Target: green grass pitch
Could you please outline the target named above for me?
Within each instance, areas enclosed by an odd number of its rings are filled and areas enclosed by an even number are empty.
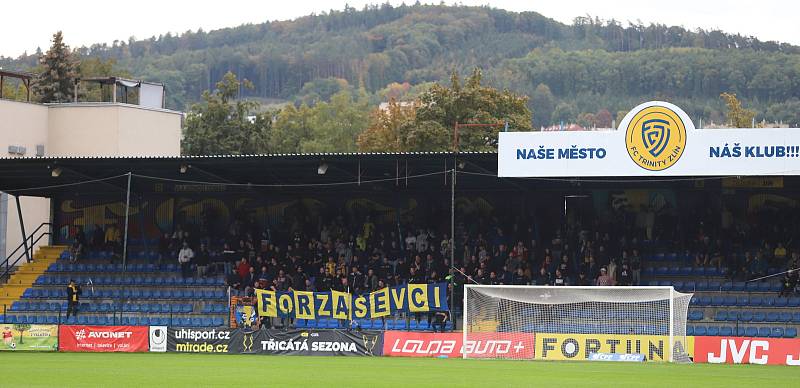
[[[797,368],[781,366],[647,363],[643,364],[596,362],[547,362],[377,357],[373,358],[236,355],[146,354],[0,352],[0,387],[151,387],[268,386],[327,387],[348,386],[379,387],[390,386],[403,387],[486,386],[515,387],[550,386],[555,387],[616,387],[633,386],[682,388],[689,387],[782,387],[796,384],[800,375]]]

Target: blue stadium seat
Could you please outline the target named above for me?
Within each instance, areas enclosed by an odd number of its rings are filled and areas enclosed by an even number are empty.
[[[733,336],[733,328],[728,326],[724,326],[719,329],[719,335],[722,336]]]
[[[150,318],[147,316],[142,316],[144,317],[140,317],[139,324],[139,325],[143,326],[147,326],[150,325]]]
[[[728,312],[724,310],[718,310],[714,318],[715,321],[727,321],[728,319]]]
[[[213,325],[211,318],[205,317],[202,318],[201,326],[208,327],[214,326]],[[306,321],[304,320],[299,320],[302,321]]]
[[[721,284],[720,291],[724,292],[728,292],[732,290],[733,286],[733,283],[731,282],[725,282]]]
[[[766,320],[766,314],[763,312],[758,311],[753,313],[753,322],[765,322]]]
[[[749,306],[750,302],[750,298],[745,296],[740,296],[737,300],[737,306],[743,307],[744,306]]]
[[[224,325],[224,321],[223,318],[219,317],[215,317],[213,320],[213,326],[220,327]]]
[[[697,336],[705,336],[707,332],[706,327],[704,326],[695,326],[694,331],[694,335]],[[413,329],[413,324],[412,326],[412,331]]]
[[[780,320],[780,314],[777,312],[768,312],[766,317],[766,321],[769,322],[779,322]]]
[[[785,323],[791,322],[792,318],[792,314],[789,312],[780,312],[779,315],[779,321]]]
[[[775,304],[775,297],[763,297],[762,300],[762,306],[767,307],[773,307]]]
[[[787,301],[787,306],[790,307],[800,307],[800,297],[789,297]]]
[[[733,307],[731,306],[736,306],[738,302],[736,297],[731,295],[728,295],[723,298],[723,305]]]
[[[77,323],[83,325],[84,325],[88,324],[88,320],[86,315],[80,315],[77,319]]]
[[[758,335],[758,328],[754,327],[747,327],[745,331],[745,336],[750,337],[757,337]]]
[[[797,337],[797,329],[792,327],[789,327],[784,330],[784,337],[787,338],[793,338]]]
[[[746,285],[746,283],[744,282],[734,282],[732,286],[732,291],[736,291],[738,292],[745,291]]]
[[[718,281],[709,281],[708,284],[708,290],[711,291],[720,291],[721,287],[721,283]]]
[[[773,338],[782,338],[784,335],[784,328],[780,327],[775,327],[777,328],[772,328],[770,336]]]
[[[718,336],[719,334],[719,327],[715,326],[711,326],[707,328],[707,335],[710,336]]]
[[[766,337],[764,338],[770,337],[771,333],[771,328],[769,327],[760,327],[758,331],[758,336],[761,337]]]
[[[761,292],[769,292],[771,289],[771,284],[768,282],[762,282],[758,283],[758,291]]]
[[[695,334],[694,326],[690,325],[687,325],[686,330],[686,335],[689,336],[694,336]],[[399,327],[392,325],[391,329],[400,329]]]

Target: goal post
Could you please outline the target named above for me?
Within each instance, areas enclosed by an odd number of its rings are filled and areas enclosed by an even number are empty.
[[[584,360],[594,353],[643,354],[648,361],[690,362],[686,337],[687,313],[692,294],[676,292],[673,287],[649,286],[558,286],[464,285],[463,358],[570,360]],[[511,349],[497,348],[503,351],[488,347],[508,343]]]

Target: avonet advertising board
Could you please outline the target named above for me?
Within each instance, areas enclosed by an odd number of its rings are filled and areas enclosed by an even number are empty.
[[[800,128],[696,129],[688,115],[678,107],[667,102],[651,101],[637,106],[624,117],[616,131],[536,132],[500,132],[498,146],[498,177],[545,177],[710,176],[727,175],[738,176],[779,175],[800,175]]]

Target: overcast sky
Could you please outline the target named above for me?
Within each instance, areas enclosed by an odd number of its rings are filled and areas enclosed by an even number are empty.
[[[64,1],[43,0],[35,2],[17,1],[3,1],[0,25],[0,55],[15,57],[26,51],[32,52],[38,47],[46,49],[55,30],[63,30],[67,44],[73,47],[136,37],[140,39],[169,32],[180,32],[201,27],[207,31],[223,27],[230,27],[245,23],[258,23],[268,20],[285,20],[333,8],[342,9],[346,3],[360,9],[365,4],[385,1],[302,0],[298,1],[252,0],[197,0],[193,1],[161,0],[138,0],[127,2],[95,0],[80,0]],[[558,0],[554,1],[518,0],[462,0],[464,5],[486,5],[514,11],[535,11],[568,24],[574,17],[588,14],[605,19],[613,18],[623,22],[640,20],[646,23],[655,22],[692,28],[700,27],[706,29],[718,28],[726,32],[753,35],[763,40],[777,40],[800,45],[799,1],[786,0],[677,0],[663,1],[619,0]],[[403,2],[391,0],[392,5]]]

